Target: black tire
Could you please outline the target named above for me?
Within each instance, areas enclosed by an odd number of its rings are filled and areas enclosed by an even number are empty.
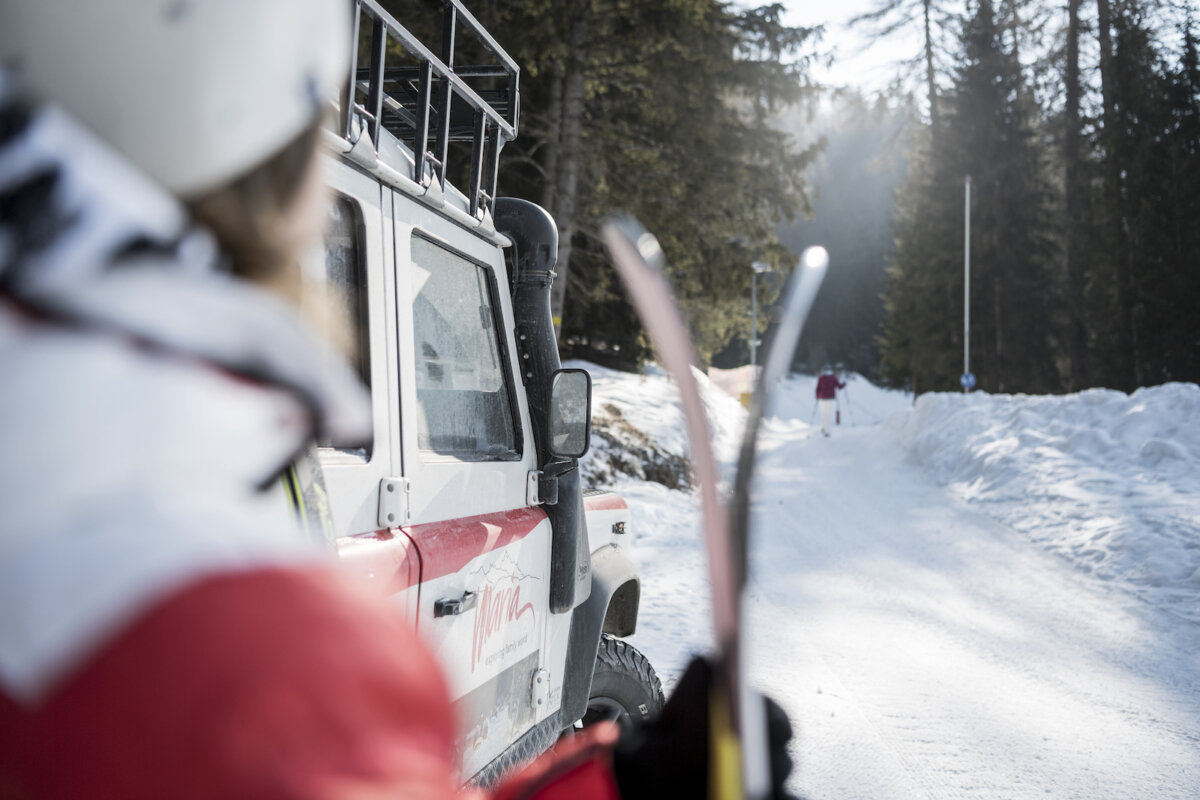
[[[600,720],[614,720],[622,729],[656,715],[663,707],[665,700],[660,681],[647,658],[631,645],[604,633],[599,645],[588,708],[579,725],[585,727]]]

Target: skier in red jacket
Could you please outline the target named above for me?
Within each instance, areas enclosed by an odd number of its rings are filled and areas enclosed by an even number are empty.
[[[295,258],[324,216],[322,181],[315,156],[323,101],[348,72],[349,4],[335,0],[0,2],[0,86],[0,440],[6,444],[0,498],[0,796],[20,798],[443,798],[473,796],[455,771],[453,715],[444,679],[416,633],[380,603],[344,583],[295,533],[285,508],[266,489],[316,437],[364,438],[370,428],[367,398],[350,369],[311,333],[286,298],[294,296]],[[707,779],[706,682],[702,661],[685,675],[660,719],[622,739],[602,724],[562,745],[496,790],[496,797],[637,798],[676,789],[702,797]]]
[[[830,434],[830,426],[834,420],[836,404],[836,391],[845,388],[846,384],[835,375],[831,365],[827,364],[823,368],[816,385],[815,395],[820,409],[821,423],[821,433],[828,438]]]

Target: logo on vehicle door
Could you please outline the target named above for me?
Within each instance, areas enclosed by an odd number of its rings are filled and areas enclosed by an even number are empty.
[[[507,553],[486,570],[484,583],[478,588],[471,653],[471,671],[480,663],[489,664],[517,651],[529,643],[529,631],[519,638],[512,638],[514,623],[529,614],[529,630],[536,628],[536,610],[533,602],[522,597],[522,585],[531,580],[538,581],[539,577],[525,573]]]

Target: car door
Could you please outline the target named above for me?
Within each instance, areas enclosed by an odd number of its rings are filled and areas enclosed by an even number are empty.
[[[410,487],[411,523],[403,528],[420,553],[422,567],[417,629],[433,644],[446,670],[462,724],[463,775],[473,775],[550,712],[545,687],[545,643],[548,613],[550,526],[542,509],[527,504],[527,478],[535,459],[524,393],[513,377],[513,325],[501,248],[403,196],[397,195],[396,231],[398,319],[402,409],[402,451]]]
[[[302,260],[302,291],[309,307],[325,309],[325,322],[330,340],[343,350],[371,394],[373,432],[368,442],[322,441],[318,450],[332,525],[339,537],[333,542],[343,567],[364,584],[383,595],[415,625],[421,566],[415,546],[399,526],[403,519],[388,520],[381,510],[380,495],[403,484],[395,479],[403,475],[395,343],[394,244],[391,220],[391,190],[385,191],[374,178],[341,161],[330,158],[326,164],[327,181],[333,193],[323,246]]]

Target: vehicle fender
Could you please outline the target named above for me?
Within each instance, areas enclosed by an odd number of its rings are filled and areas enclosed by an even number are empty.
[[[563,721],[569,725],[582,717],[586,711],[601,633],[626,636],[635,632],[640,595],[640,580],[633,562],[621,547],[611,544],[599,548],[591,554],[592,578],[590,596],[572,611],[571,629],[564,677],[561,712]]]

